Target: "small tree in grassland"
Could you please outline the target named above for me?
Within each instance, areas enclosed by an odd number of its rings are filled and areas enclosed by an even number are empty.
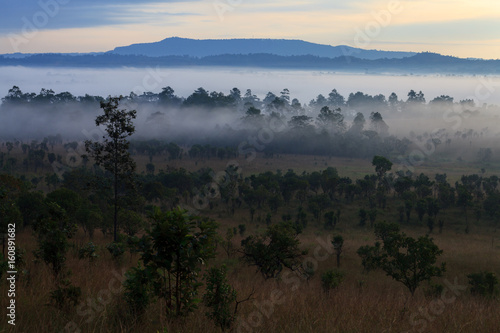
[[[267,231],[264,235],[258,236],[250,236],[241,241],[243,254],[245,260],[248,264],[257,266],[258,270],[262,273],[265,279],[274,278],[279,278],[284,267],[294,271],[301,270],[300,259],[304,252],[299,249],[300,242],[297,237],[300,232],[298,225],[289,221],[279,223],[269,226]]]
[[[228,284],[227,277],[227,268],[223,266],[219,268],[213,267],[205,274],[206,286],[206,291],[203,297],[204,306],[210,308],[210,312],[206,312],[206,316],[211,319],[220,327],[223,332],[227,329],[231,329],[233,324],[236,319],[239,305],[243,302],[250,300],[254,292],[253,292],[245,299],[237,302],[237,293],[232,286]]]
[[[130,275],[131,281],[126,284],[130,295],[141,295],[141,304],[134,304],[133,297],[128,297],[132,308],[145,308],[149,299],[146,288],[135,280],[143,281],[146,276],[152,293],[165,301],[167,315],[178,316],[187,314],[195,309],[199,301],[196,297],[198,288],[201,284],[197,278],[202,264],[207,260],[215,256],[215,244],[217,224],[211,219],[188,215],[187,211],[178,208],[172,211],[162,212],[157,207],[152,215],[153,226],[139,242],[139,249],[144,268],[134,268]]]
[[[381,222],[375,225],[375,235],[384,243],[376,242],[374,246],[364,246],[359,248],[357,252],[362,258],[364,266],[366,264],[373,268],[380,268],[385,271],[387,275],[404,284],[409,290],[413,297],[415,291],[422,281],[426,281],[435,276],[441,276],[445,270],[445,264],[436,265],[437,258],[443,251],[438,248],[428,236],[424,236],[414,239],[399,231],[399,224]]]

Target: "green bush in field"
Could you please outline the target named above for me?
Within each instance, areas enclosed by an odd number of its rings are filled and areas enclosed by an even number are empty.
[[[97,249],[99,248],[92,242],[90,242],[86,244],[86,245],[79,249],[78,255],[79,259],[89,259],[91,262],[98,258]]]
[[[124,287],[125,291],[124,296],[131,312],[136,318],[140,318],[144,314],[147,307],[151,301],[152,297],[150,282],[152,280],[152,276],[150,270],[147,270],[140,266],[129,269],[126,274],[126,279],[124,283]]]
[[[120,261],[123,256],[123,255],[125,252],[125,248],[123,243],[119,242],[112,242],[107,245],[106,248],[112,256],[113,260],[118,261],[116,262]]]
[[[236,300],[237,294],[235,290],[228,284],[227,277],[227,270],[225,266],[219,267],[221,268],[212,267],[205,276],[206,284],[206,291],[203,297],[203,303],[211,310],[206,312],[206,316],[211,319],[224,331],[231,328],[232,325],[236,318],[237,304]]]
[[[333,270],[329,270],[322,274],[321,278],[322,286],[323,289],[326,294],[329,295],[330,291],[338,287],[343,280],[345,275],[344,273],[335,269]]]
[[[144,268],[136,268],[129,273],[128,288],[131,300],[136,294],[139,300],[131,305],[137,309],[141,309],[149,299],[147,295],[148,289],[142,289],[148,285],[154,295],[165,302],[165,308],[167,316],[177,316],[186,315],[196,309],[200,301],[197,297],[198,289],[201,285],[198,277],[203,263],[215,256],[215,245],[217,224],[211,219],[190,215],[186,211],[179,208],[164,213],[156,207],[152,215],[152,228],[138,241],[138,246]]]
[[[490,297],[494,297],[499,293],[498,289],[499,281],[497,277],[494,273],[490,272],[482,272],[478,273],[473,273],[466,276],[469,280],[469,284],[471,287],[471,293],[473,294]]]

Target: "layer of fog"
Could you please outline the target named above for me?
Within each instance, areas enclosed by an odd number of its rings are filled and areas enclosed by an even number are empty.
[[[478,104],[500,104],[500,78],[496,77],[485,78],[472,76],[414,75],[401,76],[383,75],[366,75],[311,71],[301,71],[227,68],[133,68],[111,69],[102,68],[96,69],[5,67],[0,67],[0,95],[4,96],[13,85],[19,86],[23,91],[39,92],[41,88],[52,89],[57,92],[68,91],[76,95],[90,94],[103,96],[114,95],[127,95],[132,91],[139,94],[146,91],[160,92],[162,87],[171,86],[179,96],[187,96],[200,86],[207,90],[227,93],[232,87],[237,87],[243,92],[247,89],[252,89],[253,93],[262,98],[270,91],[277,93],[287,87],[293,96],[303,103],[307,103],[319,94],[328,94],[334,87],[341,94],[347,97],[348,93],[360,91],[370,95],[383,94],[387,97],[394,91],[400,98],[406,99],[406,95],[410,90],[423,91],[428,99],[443,95],[453,96],[456,101],[474,98]]]
[[[97,96],[140,94],[145,91],[160,92],[162,87],[171,86],[175,91],[175,95],[186,98],[198,87],[228,95],[230,90],[235,87],[241,90],[242,96],[248,88],[262,101],[269,91],[278,96],[284,88],[290,89],[290,101],[296,97],[304,108],[301,113],[310,117],[317,134],[322,130],[316,123],[320,107],[310,107],[309,102],[320,94],[328,97],[329,92],[334,88],[347,99],[349,94],[360,91],[370,95],[384,94],[387,99],[393,91],[397,94],[402,107],[394,109],[364,105],[358,109],[342,107],[346,130],[350,128],[357,112],[363,113],[366,120],[365,130],[371,130],[370,115],[373,111],[380,112],[390,131],[382,136],[393,135],[400,139],[407,138],[412,142],[408,152],[415,148],[425,153],[430,140],[438,139],[440,143],[431,148],[446,155],[474,159],[480,149],[492,148],[494,156],[500,156],[500,143],[499,108],[490,104],[500,104],[499,80],[495,78],[470,77],[353,75],[325,73],[221,69],[170,69],[166,70],[146,69],[130,69],[114,70],[0,68],[2,96],[14,85],[19,86],[23,92],[39,92],[41,88],[53,89],[57,93],[68,91],[76,96],[88,94]],[[122,106],[138,110],[134,139],[162,139],[176,142],[185,146],[209,143],[234,145],[259,135],[261,128],[251,126],[244,120],[246,108],[240,105],[239,109],[206,109],[202,107],[167,107],[154,102],[141,102],[129,100]],[[98,103],[71,103],[52,105],[24,105],[12,107],[2,106],[0,117],[0,141],[21,140],[25,142],[32,140],[41,140],[49,135],[61,134],[65,141],[92,139],[97,139],[104,133],[95,127],[95,117],[102,112]],[[405,106],[408,90],[424,91],[427,103],[415,108]],[[448,95],[454,98],[455,104],[428,104],[434,97]],[[474,99],[474,106],[457,103],[465,99]],[[286,124],[296,114],[284,112]],[[262,107],[263,115],[269,115],[270,111]]]

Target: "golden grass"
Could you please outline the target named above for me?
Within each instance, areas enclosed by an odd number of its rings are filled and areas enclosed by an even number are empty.
[[[306,258],[317,265],[317,271],[309,281],[289,275],[280,282],[272,280],[265,281],[255,269],[239,262],[236,255],[229,259],[222,252],[211,264],[226,263],[229,268],[229,280],[236,289],[240,299],[246,297],[255,288],[254,300],[242,304],[239,313],[239,322],[235,328],[237,332],[417,332],[496,332],[500,326],[499,301],[471,296],[468,291],[461,291],[452,302],[446,303],[441,309],[439,299],[425,298],[423,291],[425,283],[412,299],[402,284],[394,281],[382,272],[363,273],[361,263],[356,251],[360,246],[373,243],[374,237],[370,228],[359,228],[347,219],[338,226],[345,238],[345,250],[341,259],[341,269],[346,275],[342,285],[327,296],[321,289],[320,275],[326,270],[336,266],[334,254],[324,259],[325,251],[314,252],[319,246],[318,237],[324,239],[333,233],[311,226],[300,236],[303,247],[309,250]],[[127,253],[121,264],[115,264],[103,246],[111,240],[97,233],[94,240],[100,247],[100,256],[94,264],[77,258],[77,247],[88,241],[81,232],[71,241],[76,247],[69,250],[67,264],[72,273],[71,282],[82,289],[82,299],[79,306],[61,311],[47,305],[53,285],[50,270],[42,263],[34,263],[32,253],[37,245],[30,230],[18,231],[17,240],[19,245],[27,250],[27,274],[20,274],[17,283],[17,318],[15,327],[7,325],[5,315],[0,321],[6,332],[79,332],[73,327],[78,327],[83,332],[155,332],[164,329],[168,332],[217,332],[221,331],[204,315],[205,310],[202,306],[186,318],[170,319],[164,315],[164,308],[161,302],[151,304],[142,322],[128,316],[121,292],[117,292],[119,279],[125,269],[136,265],[138,257]],[[476,227],[476,233],[467,235],[450,230],[434,235],[435,242],[445,252],[440,260],[447,262],[447,272],[443,278],[435,278],[434,282],[446,285],[446,281],[467,286],[466,274],[483,270],[493,271],[500,276],[500,247],[497,239],[493,248],[488,228]],[[417,236],[425,234],[424,227],[404,228],[409,235]],[[235,218],[221,217],[223,226],[236,226],[240,220]],[[1,295],[6,295],[7,289],[4,281],[0,289]],[[0,304],[5,310],[7,297],[2,297]],[[233,240],[236,247],[242,237],[238,235]],[[247,224],[247,234],[253,232],[252,227]],[[450,299],[453,294],[448,291],[445,298]],[[220,231],[223,235],[226,228],[220,227]],[[313,253],[319,253],[321,257],[315,257]],[[246,214],[242,210],[236,214]],[[430,311],[429,315],[420,311]]]
[[[342,285],[327,296],[321,291],[321,273],[336,266],[334,255],[317,262],[317,272],[309,281],[301,280],[266,281],[252,268],[239,262],[236,255],[229,259],[222,252],[211,264],[226,263],[229,268],[229,280],[237,291],[240,299],[249,295],[255,288],[254,300],[240,305],[239,323],[234,330],[239,332],[498,332],[500,325],[500,301],[471,296],[469,291],[463,291],[442,308],[432,308],[440,304],[438,299],[424,297],[425,283],[411,299],[409,293],[402,284],[394,281],[382,272],[363,273],[360,259],[355,252],[360,246],[373,243],[375,239],[370,228],[357,228],[357,212],[363,203],[352,205],[339,204],[342,211],[341,221],[335,231],[323,231],[320,222],[312,221],[300,237],[303,247],[309,250],[308,259],[314,259],[314,251],[318,246],[317,238],[341,232],[345,240],[345,250],[341,259],[341,269],[346,275]],[[77,258],[77,248],[88,241],[81,231],[72,241],[75,247],[68,252],[67,265],[72,272],[71,282],[82,289],[81,303],[76,307],[61,311],[47,305],[50,291],[54,287],[50,270],[42,263],[34,263],[32,252],[37,244],[30,230],[18,230],[17,243],[27,251],[27,274],[19,273],[16,292],[17,315],[15,327],[8,325],[6,315],[0,317],[0,332],[136,332],[217,332],[221,332],[206,316],[203,306],[186,318],[176,319],[167,318],[161,302],[151,303],[142,322],[128,316],[121,292],[116,292],[118,279],[124,270],[136,265],[138,258],[127,253],[120,265],[115,264],[104,246],[112,240],[96,232],[94,242],[100,246],[100,257],[92,264]],[[445,285],[445,281],[467,285],[467,274],[484,270],[493,271],[500,277],[500,231],[492,242],[493,230],[488,221],[475,222],[470,213],[471,234],[464,234],[463,214],[456,208],[440,213],[445,222],[444,232],[439,235],[436,230],[432,236],[444,253],[440,260],[448,263],[445,276],[432,281]],[[259,157],[250,163],[237,159],[245,176],[258,172],[294,169],[296,173],[324,170],[328,166],[336,167],[340,175],[358,179],[374,171],[370,161],[365,160],[286,155],[269,159]],[[250,222],[250,215],[247,208],[237,209],[235,216],[227,216],[220,205],[216,210],[207,213],[221,224],[219,231],[223,237],[226,228],[246,224],[248,235],[265,229],[265,212],[256,212],[254,222]],[[417,168],[417,173],[423,172],[433,177],[434,173],[447,173],[451,179],[458,179],[462,173],[478,172],[474,164],[436,163],[430,161]],[[209,166],[217,172],[225,169],[228,161],[215,159],[196,161],[189,159],[178,161],[167,161],[155,156],[156,170],[163,169],[168,165],[193,171]],[[396,208],[400,203],[390,199],[387,211],[380,211],[377,220],[397,221]],[[426,234],[427,228],[416,223],[416,213],[412,212],[412,224],[403,228],[405,232],[414,237]],[[8,303],[6,280],[0,283],[0,308],[5,309]],[[273,222],[279,221],[282,214],[296,214],[296,208],[280,208],[279,213],[273,216]],[[143,171],[148,159],[144,156],[137,157],[139,172]],[[234,236],[233,243],[238,246],[242,237]]]

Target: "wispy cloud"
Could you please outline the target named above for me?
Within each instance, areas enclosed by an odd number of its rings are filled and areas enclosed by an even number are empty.
[[[94,0],[71,0],[66,3],[60,4],[56,1],[15,1],[7,0],[4,7],[3,3],[0,24],[0,33],[16,33],[22,30],[27,21],[31,22],[42,19],[44,14],[49,18],[43,26],[44,30],[79,28],[139,23],[146,24],[170,17],[197,15],[197,13],[183,10],[189,8],[189,3],[199,2],[199,0],[186,0],[164,1],[149,0],[145,3],[137,3],[137,1],[125,0],[100,1]],[[43,2],[52,5],[43,6]]]

